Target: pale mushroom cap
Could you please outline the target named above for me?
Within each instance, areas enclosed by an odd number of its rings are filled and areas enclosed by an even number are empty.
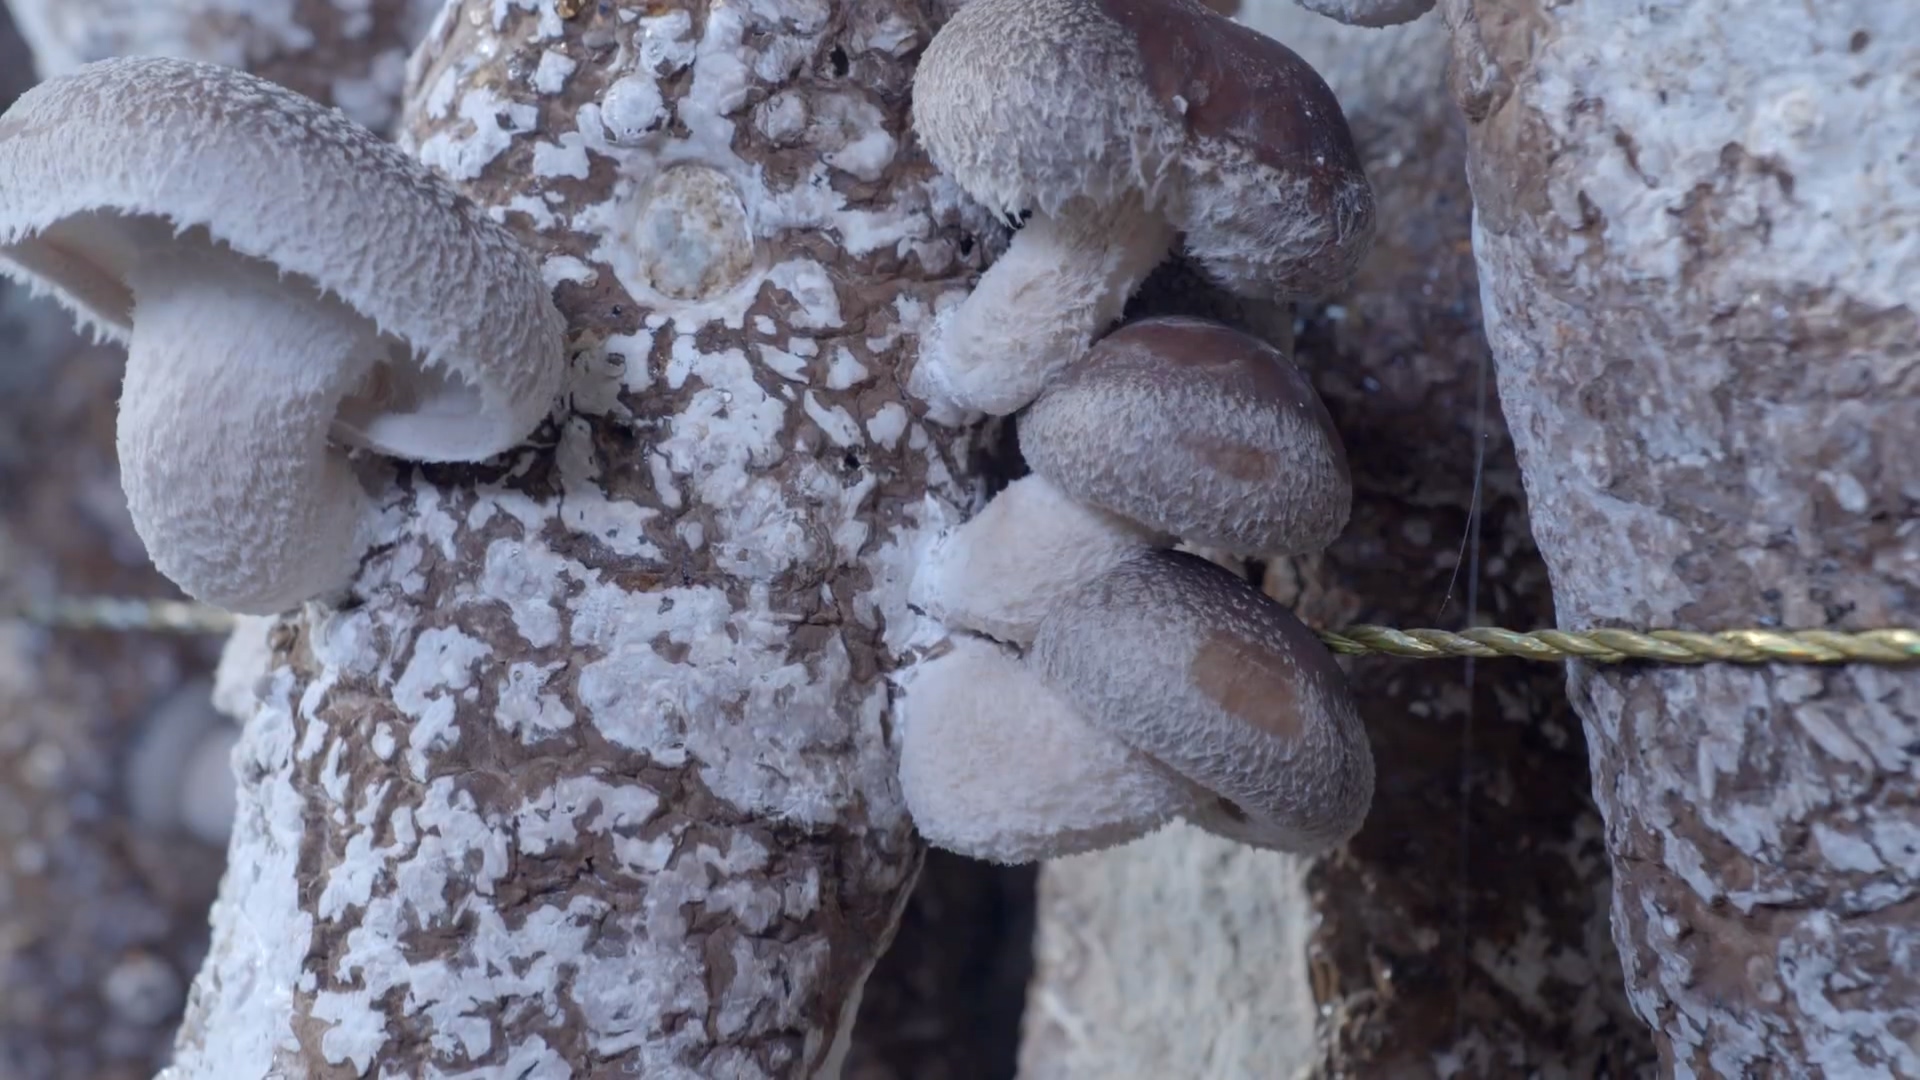
[[[934,845],[966,856],[1004,863],[1022,863],[1097,850],[1136,839],[1195,807],[1195,793],[1166,770],[1088,723],[1018,658],[978,638],[954,639],[950,652],[917,665],[902,704],[901,783],[917,829]]]
[[[1134,559],[1068,597],[1045,619],[1028,658],[1033,667],[1087,720],[1224,801],[1194,816],[1195,823],[1255,845],[1304,853],[1322,851],[1349,838],[1363,822],[1373,794],[1374,769],[1371,751],[1344,675],[1326,648],[1285,609],[1221,568],[1187,554],[1157,551]]]
[[[1075,195],[1106,202],[1138,190],[1185,235],[1185,249],[1223,286],[1239,294],[1283,299],[1324,294],[1350,279],[1370,245],[1374,226],[1374,200],[1343,112],[1329,87],[1307,62],[1280,43],[1190,0],[970,0],[934,38],[915,77],[914,126],[934,163],[974,198],[1005,213],[1026,209],[1052,214]]]
[[[354,421],[366,446],[416,460],[476,460],[515,446],[551,410],[565,370],[564,325],[534,262],[513,236],[417,161],[330,109],[259,78],[215,65],[161,58],[124,58],[100,62],[34,87],[0,118],[0,269],[51,292],[104,335],[125,342],[134,316],[127,276],[141,238],[198,227],[233,251],[305,279],[408,347],[428,377],[412,387],[413,371],[395,371],[388,382],[425,400],[393,409],[369,401]]]
[[[1131,322],[1098,341],[1081,360],[1063,372],[1019,420],[1020,445],[1033,470],[1073,497],[1125,516],[1155,531],[1243,555],[1282,555],[1322,549],[1337,537],[1349,518],[1352,487],[1344,448],[1330,417],[1308,379],[1285,355],[1255,337],[1216,323],[1184,317],[1161,317]]]

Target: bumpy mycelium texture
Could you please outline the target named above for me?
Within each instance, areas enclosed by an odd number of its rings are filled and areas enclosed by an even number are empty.
[[[1920,456],[1912,451],[1920,420],[1920,229],[1920,83],[1912,76],[1920,29],[1909,8],[1861,0],[1819,5],[1449,2],[1459,94],[1466,112],[1487,329],[1561,623],[1710,629],[1761,624],[1854,630],[1914,623],[1920,588]],[[1920,921],[1919,671],[1882,668],[1575,667],[1569,689],[1593,754],[1595,792],[1615,870],[1612,931],[1624,955],[1629,997],[1676,1078],[1750,1075],[1785,1068],[1807,1075],[1892,1076],[1920,1073]]]
[[[1190,0],[1143,4],[1101,0],[974,0],[958,13],[929,47],[915,84],[914,127],[936,164],[974,198],[1004,215],[1033,215],[967,302],[943,317],[927,349],[914,387],[941,406],[1006,415],[1032,400],[1051,375],[1120,314],[1129,295],[1169,252],[1176,231],[1193,259],[1220,284],[1237,293],[1281,299],[1324,292],[1352,275],[1373,234],[1372,199],[1337,102],[1310,66],[1283,46]]]
[[[841,1053],[864,975],[884,946],[921,855],[900,799],[887,674],[922,632],[906,584],[931,531],[951,522],[964,498],[948,437],[924,426],[900,397],[895,377],[938,302],[962,283],[961,225],[988,226],[898,142],[912,58],[930,36],[918,3],[712,5],[700,12],[586,4],[569,20],[554,5],[504,1],[451,4],[415,67],[404,141],[537,250],[577,341],[570,415],[549,446],[526,450],[499,468],[408,471],[387,494],[408,512],[365,565],[360,606],[300,624],[281,650],[237,755],[243,763],[234,866],[213,919],[216,939],[181,1043],[177,1076],[367,1069],[426,1076],[495,1069],[516,1075],[799,1076],[824,1071]]]
[[[341,110],[357,122],[385,133],[396,119],[407,56],[441,6],[440,0],[252,0],[240,5],[228,0],[14,0],[8,5],[34,53],[34,63],[43,79],[67,74],[88,63],[117,56],[161,56],[204,61],[251,72]]]

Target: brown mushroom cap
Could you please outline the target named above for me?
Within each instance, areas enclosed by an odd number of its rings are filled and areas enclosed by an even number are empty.
[[[1348,125],[1334,92],[1308,62],[1281,43],[1191,0],[1096,0],[1103,14],[1121,27],[1135,45],[1145,79],[1156,100],[1183,123],[1190,145],[1184,157],[1188,206],[1175,223],[1185,234],[1185,250],[1225,287],[1240,294],[1298,297],[1321,295],[1342,285],[1357,269],[1372,239],[1375,202]]]
[[[1305,853],[1340,844],[1360,827],[1371,800],[1375,775],[1371,751],[1343,673],[1324,645],[1284,608],[1214,564],[1182,553],[1154,552],[1140,556],[1069,596],[1044,620],[1028,661],[1088,721],[1222,800],[1208,811],[1194,814],[1195,824],[1254,845]]]
[[[970,0],[929,44],[915,79],[914,125],[934,162],[973,197],[1005,213],[1028,209],[1051,214],[1076,197],[1104,204],[1136,191],[1184,233],[1186,250],[1223,286],[1239,294],[1284,298],[1324,294],[1350,277],[1369,245],[1374,225],[1373,197],[1343,113],[1330,88],[1306,61],[1283,45],[1192,0]]]
[[[1162,316],[1129,323],[1101,340],[1044,392],[1019,422],[1020,447],[1032,468],[1072,497],[1132,519],[1155,531],[1244,555],[1276,555],[1323,549],[1344,529],[1350,512],[1351,484],[1344,448],[1330,417],[1306,376],[1279,351],[1245,333],[1206,320]]]

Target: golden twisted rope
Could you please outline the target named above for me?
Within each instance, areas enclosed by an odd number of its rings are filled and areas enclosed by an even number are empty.
[[[1860,664],[1889,665],[1920,664],[1920,630],[1901,628],[1860,631],[1741,629],[1712,632],[1613,629],[1517,631],[1480,626],[1458,631],[1394,628],[1360,623],[1337,631],[1315,630],[1332,651],[1346,655],[1384,655],[1408,659],[1511,658],[1553,663],[1576,659],[1599,663],[1638,661],[1682,665],[1711,663]],[[20,621],[62,629],[219,635],[233,629],[234,617],[224,611],[183,601],[109,598],[74,598],[0,609],[0,621]]]
[[[1399,630],[1375,625],[1354,625],[1338,631],[1316,631],[1333,652],[1351,655],[1378,654],[1417,659],[1438,659],[1451,657],[1514,658],[1551,662],[1578,659],[1602,663],[1617,663],[1634,660],[1670,664],[1920,664],[1920,630],[1899,628],[1863,631],[1740,629],[1709,632],[1670,630],[1639,631],[1607,628],[1582,631],[1543,630],[1522,632],[1484,626],[1455,631],[1428,629]]]
[[[52,601],[0,606],[0,622],[20,622],[66,630],[195,634],[214,635],[230,632],[235,624],[234,615],[222,610],[186,601],[141,598],[64,597]]]

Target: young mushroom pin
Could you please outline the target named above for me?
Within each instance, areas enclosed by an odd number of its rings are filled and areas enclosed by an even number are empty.
[[[1340,106],[1319,74],[1288,48],[1191,0],[971,0],[933,37],[916,75],[912,121],[934,164],[971,197],[1003,215],[1032,214],[964,303],[941,315],[923,351],[913,388],[940,407],[1008,415],[1032,401],[1059,366],[1071,361],[1120,313],[1135,287],[1170,253],[1178,236],[1187,255],[1218,285],[1237,295],[1282,301],[1326,293],[1351,277],[1372,238],[1373,197]]]
[[[134,524],[157,567],[192,597],[235,612],[269,615],[346,586],[369,540],[369,506],[349,462],[347,446],[425,462],[478,461],[514,447],[551,411],[564,374],[564,324],[533,262],[514,238],[420,164],[340,114],[266,81],[213,64],[129,57],[92,64],[29,90],[0,119],[0,271],[54,295],[101,335],[128,344],[129,358],[117,429],[122,476]]]

